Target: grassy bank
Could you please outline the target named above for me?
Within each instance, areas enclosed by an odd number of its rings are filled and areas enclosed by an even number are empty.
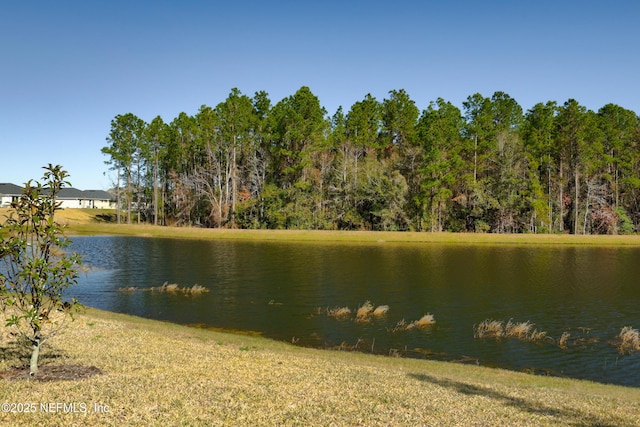
[[[640,246],[640,235],[613,236],[591,235],[545,234],[512,234],[456,233],[404,232],[336,231],[278,230],[248,230],[210,229],[190,227],[166,227],[141,224],[115,224],[106,220],[114,212],[103,210],[81,209],[64,209],[55,214],[57,221],[67,225],[69,233],[80,235],[91,234],[126,235],[150,237],[167,237],[191,239],[226,239],[325,242],[414,243],[488,244],[544,245]],[[9,213],[9,209],[0,209],[0,224],[5,217]]]
[[[42,375],[46,378],[87,377],[73,380],[42,381],[10,378],[16,372],[5,373],[0,381],[0,394],[2,402],[33,405],[34,413],[0,412],[0,424],[16,426],[49,425],[345,425],[436,425],[440,426],[503,425],[517,426],[544,425],[602,425],[631,426],[640,424],[640,390],[580,381],[536,376],[474,366],[301,348],[257,337],[234,335],[186,327],[90,309],[78,317],[43,355]],[[3,357],[0,367],[4,370],[19,362],[6,340],[1,342]]]

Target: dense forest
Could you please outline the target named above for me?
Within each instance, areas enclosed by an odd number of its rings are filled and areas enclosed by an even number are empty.
[[[611,103],[594,112],[571,99],[560,105],[555,102],[538,103],[526,112],[507,93],[497,92],[488,98],[476,93],[468,97],[461,109],[440,98],[431,102],[422,113],[405,90],[392,90],[382,102],[368,94],[345,112],[341,106],[331,117],[308,87],[301,87],[297,92],[273,105],[265,91],[250,97],[233,88],[227,98],[214,107],[203,105],[193,117],[182,112],[168,124],[159,116],[148,123],[131,113],[115,116],[103,151],[114,174],[114,188],[118,201],[118,220],[228,228],[381,230],[523,233],[621,234],[637,232],[640,221],[640,120],[636,113]]]

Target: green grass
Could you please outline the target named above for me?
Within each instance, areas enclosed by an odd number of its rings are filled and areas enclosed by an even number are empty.
[[[414,243],[469,244],[545,245],[602,246],[640,246],[640,235],[613,236],[525,234],[434,233],[426,232],[381,232],[359,231],[323,231],[301,230],[242,230],[166,227],[147,225],[137,225],[94,223],[84,224],[71,224],[68,229],[71,234],[83,235],[92,234],[126,235],[165,238],[237,240],[262,241],[287,241],[321,243],[341,242],[346,243],[373,243],[377,244],[394,243]]]
[[[104,219],[114,215],[114,210],[76,209],[65,209],[56,213],[56,220],[67,225],[68,233],[79,235],[91,234],[128,235],[150,237],[166,237],[192,239],[222,239],[245,240],[290,241],[322,243],[320,242],[383,243],[403,242],[408,243],[488,244],[532,245],[640,246],[640,235],[620,235],[616,236],[602,235],[536,234],[508,234],[462,233],[397,232],[345,231],[277,230],[248,230],[210,229],[187,227],[167,227],[142,224],[114,224]],[[0,209],[0,224],[9,212],[9,209]]]
[[[5,403],[36,403],[39,409],[34,413],[0,412],[0,424],[13,426],[100,425],[198,426],[225,425],[269,426],[274,425],[435,425],[439,426],[494,425],[524,426],[539,425],[602,425],[631,426],[640,424],[640,389],[606,385],[589,382],[538,376],[468,365],[302,348],[258,337],[217,332],[89,309],[43,352],[41,371],[61,371],[66,366],[88,375],[82,379],[46,382],[0,378],[0,395]],[[75,403],[87,406],[87,413],[41,412],[40,403]],[[4,340],[0,348],[3,354],[0,370],[19,363]]]

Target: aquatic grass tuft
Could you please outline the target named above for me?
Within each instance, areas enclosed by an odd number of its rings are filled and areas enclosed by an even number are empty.
[[[547,336],[547,332],[533,329],[534,324],[529,321],[517,323],[510,319],[506,324],[502,321],[487,319],[474,328],[474,338],[482,339],[485,338],[492,338],[496,339],[504,337],[518,339],[523,341],[536,342],[544,340]]]
[[[394,327],[389,330],[392,332],[396,332],[407,331],[415,329],[424,329],[436,323],[434,315],[430,314],[426,314],[419,319],[408,323],[405,319],[400,320]]]
[[[408,325],[405,319],[401,319],[403,320],[398,321],[396,325],[393,328],[389,329],[390,331],[396,333],[394,332],[406,331],[408,327]]]
[[[618,336],[620,343],[618,348],[621,353],[624,353],[636,351],[640,351],[640,331],[629,326],[627,326],[622,328]]]
[[[206,287],[196,284],[190,288],[185,288],[185,292],[188,293],[193,294],[197,294],[209,292],[209,288],[208,290]]]
[[[333,317],[341,319],[343,319],[351,314],[352,310],[348,307],[335,307],[333,308],[328,308],[327,307],[326,312],[329,317]]]
[[[125,293],[131,293],[137,291],[147,291],[163,293],[175,294],[180,293],[185,294],[196,295],[209,292],[210,290],[203,286],[196,284],[190,287],[189,286],[181,287],[177,284],[170,284],[166,281],[164,284],[158,287],[142,288],[129,287],[125,288],[119,288],[118,291]]]
[[[390,308],[388,305],[383,305],[376,307],[372,314],[373,316],[380,317],[386,315]]]
[[[366,322],[370,320],[370,317],[374,310],[374,306],[372,305],[370,301],[365,301],[365,303],[357,309],[356,314],[356,321],[361,322]]]
[[[176,292],[180,289],[179,288],[178,284],[172,283],[174,284],[168,284],[170,283],[166,282],[160,287],[156,288],[152,288],[153,291],[163,292],[172,293]]]
[[[419,328],[423,328],[432,325],[436,323],[435,318],[433,314],[428,313],[412,323],[416,325],[415,326]]]
[[[504,329],[503,322],[491,319],[487,319],[483,321],[477,326],[478,327],[474,326],[474,338],[480,339],[489,338],[500,338],[504,336]]]
[[[533,324],[528,321],[519,323],[514,322],[510,319],[507,323],[504,328],[504,335],[508,337],[526,340],[530,334],[533,327]]]
[[[562,334],[558,340],[558,346],[564,349],[568,347],[568,340],[570,336],[570,333],[565,331]]]

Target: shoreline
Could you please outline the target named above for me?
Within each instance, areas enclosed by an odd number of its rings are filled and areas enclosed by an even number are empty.
[[[152,225],[103,224],[97,223],[76,224],[69,223],[67,229],[69,235],[123,235],[145,237],[196,239],[215,240],[278,241],[323,243],[321,242],[379,243],[455,244],[520,245],[533,246],[542,245],[622,247],[640,247],[640,235],[567,235],[529,234],[491,234],[457,233],[359,231],[295,230],[258,230],[236,229],[211,229],[188,227],[156,226]]]
[[[615,247],[640,247],[640,234],[628,235],[581,235],[559,234],[506,234],[470,233],[391,231],[302,230],[227,229],[218,229],[191,227],[157,226],[146,224],[117,224],[103,221],[103,216],[114,213],[109,210],[85,209],[65,209],[56,212],[56,221],[66,226],[66,232],[69,236],[78,235],[124,235],[146,237],[182,238],[187,239],[271,241],[312,242],[392,243],[445,244],[481,244],[504,245],[525,245],[530,246],[543,245],[590,246]],[[0,225],[11,210],[0,207]]]

